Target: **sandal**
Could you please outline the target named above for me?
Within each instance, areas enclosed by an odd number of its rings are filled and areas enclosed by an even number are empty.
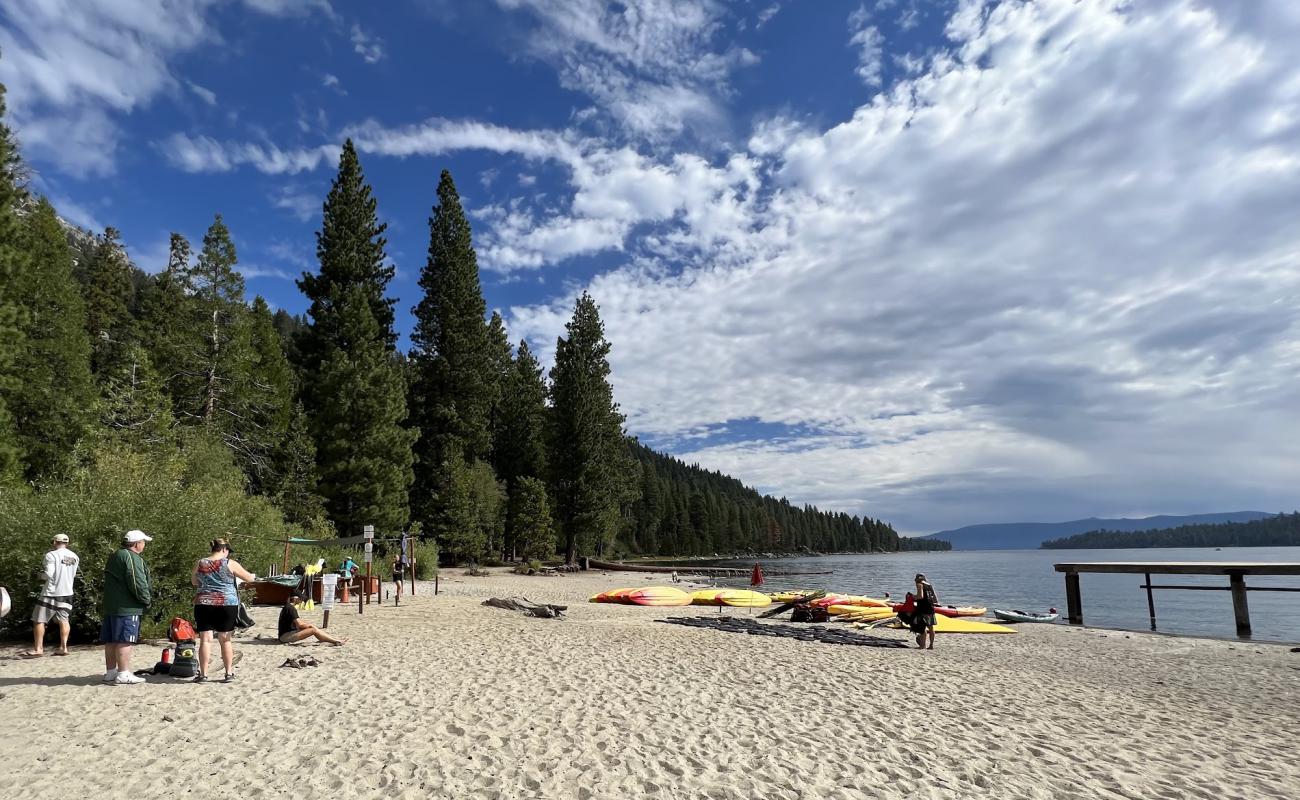
[[[29,650],[19,653],[19,657],[25,659],[32,659],[44,657],[47,654],[43,652],[38,653],[34,651]]]
[[[53,656],[59,657],[62,656],[68,656],[70,652],[66,651],[57,651],[53,653]]]

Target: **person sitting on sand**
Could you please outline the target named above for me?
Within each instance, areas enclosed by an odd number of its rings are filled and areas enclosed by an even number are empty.
[[[936,593],[924,574],[918,572],[915,577],[916,590],[915,594],[916,604],[915,620],[919,623],[921,629],[916,638],[918,646],[923,649],[933,649],[935,632],[935,609],[938,604]]]
[[[305,620],[300,619],[298,610],[295,604],[303,601],[303,596],[295,592],[286,601],[279,615],[278,635],[279,641],[286,644],[298,642],[314,636],[317,640],[340,646],[345,642],[326,633]]]

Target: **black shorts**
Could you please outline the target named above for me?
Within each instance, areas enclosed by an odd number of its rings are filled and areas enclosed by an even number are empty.
[[[221,633],[229,633],[234,631],[239,606],[224,606],[194,605],[195,627],[197,632],[211,631]]]
[[[402,583],[405,579],[405,575],[404,571],[399,570],[393,572],[393,581],[398,584]]]

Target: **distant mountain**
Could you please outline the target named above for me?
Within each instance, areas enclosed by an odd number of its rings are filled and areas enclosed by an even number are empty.
[[[1254,511],[1231,512],[1180,516],[1163,515],[1137,519],[1120,518],[1116,519],[1092,518],[1056,523],[1000,523],[973,525],[951,530],[941,531],[923,538],[935,538],[950,541],[954,550],[1037,549],[1043,541],[1099,530],[1134,532],[1192,525],[1253,521],[1275,515],[1270,513]]]

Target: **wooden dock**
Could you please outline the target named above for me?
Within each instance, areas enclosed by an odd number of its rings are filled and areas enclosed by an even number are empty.
[[[1139,587],[1146,590],[1152,631],[1156,629],[1153,589],[1165,589],[1231,591],[1238,637],[1249,637],[1251,633],[1247,595],[1248,591],[1300,592],[1300,588],[1262,587],[1247,587],[1244,576],[1287,576],[1300,575],[1300,563],[1224,562],[1081,562],[1054,564],[1055,571],[1065,574],[1068,622],[1082,626],[1083,620],[1080,580],[1080,573],[1143,574],[1146,582]],[[1183,585],[1153,585],[1151,579],[1152,575],[1211,575],[1228,576],[1229,586]]]

